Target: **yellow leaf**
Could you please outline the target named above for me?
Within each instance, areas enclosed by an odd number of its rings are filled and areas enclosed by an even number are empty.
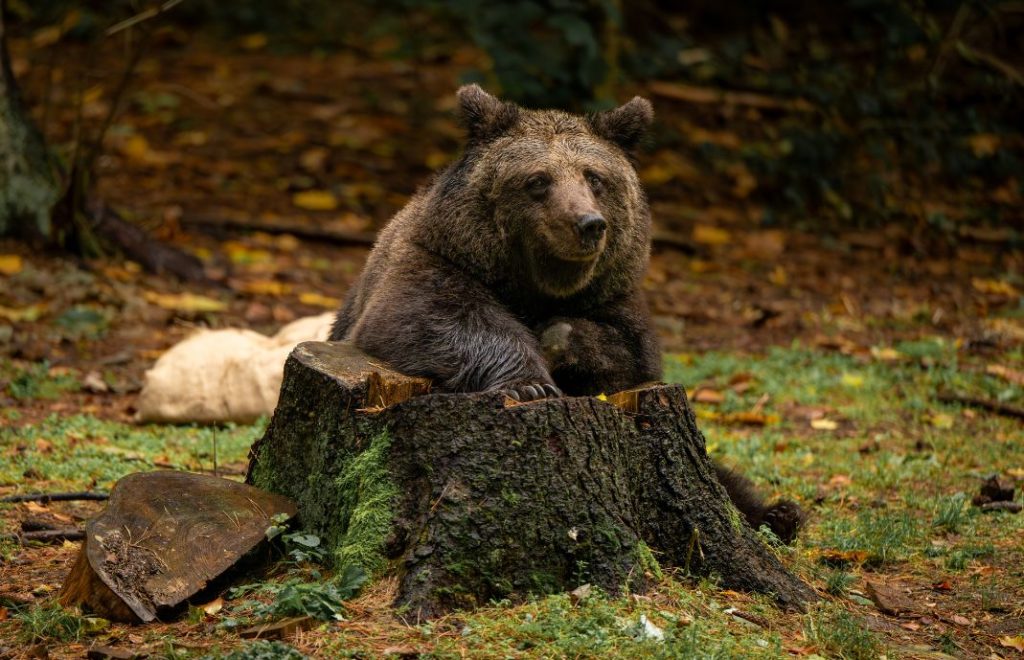
[[[269,251],[262,249],[257,249],[251,248],[243,243],[232,241],[226,241],[223,246],[231,262],[237,264],[242,264],[263,263],[272,260],[273,256]]]
[[[27,307],[19,308],[11,308],[0,306],[0,318],[4,318],[12,322],[20,322],[24,321],[31,322],[38,320],[46,310],[46,305],[42,303],[38,303]]]
[[[305,210],[314,211],[329,211],[337,209],[338,201],[335,195],[329,191],[321,190],[311,190],[297,193],[293,195],[292,201],[294,205]]]
[[[139,134],[133,134],[120,145],[120,150],[124,155],[133,160],[144,163],[149,161],[151,157],[151,149],[145,137]]]
[[[242,291],[257,295],[282,296],[291,292],[292,286],[286,283],[272,280],[250,280],[239,284],[237,288]]]
[[[62,35],[62,28],[58,25],[52,25],[40,29],[33,33],[31,40],[32,46],[36,48],[43,48],[54,44],[58,42]]]
[[[986,373],[1000,378],[1010,383],[1020,386],[1024,386],[1024,372],[1016,370],[997,364],[991,364],[986,366]]]
[[[863,386],[864,382],[863,376],[858,374],[844,373],[842,377],[842,382],[844,386],[855,388],[859,388]]]
[[[721,392],[707,387],[697,388],[690,398],[695,402],[711,404],[718,404],[724,402],[725,398]]]
[[[730,243],[732,238],[729,232],[720,228],[709,225],[695,225],[692,237],[694,242],[709,245],[722,245]]]
[[[783,266],[777,265],[769,276],[769,281],[776,286],[785,286],[788,282],[788,276],[786,271]]]
[[[929,423],[933,426],[940,429],[949,429],[953,427],[954,423],[954,419],[951,415],[944,413],[934,413],[929,418]]]
[[[984,158],[993,156],[997,151],[1000,143],[1000,139],[998,135],[990,133],[980,133],[968,137],[968,143],[975,158]]]
[[[224,602],[222,597],[219,597],[208,603],[198,606],[208,615],[215,615],[223,609]]]
[[[1024,652],[1024,636],[1018,635],[1016,636],[1003,636],[999,638],[1000,645],[1007,648],[1012,648],[1020,652]]]
[[[898,361],[904,358],[903,354],[896,350],[890,347],[871,347],[870,352],[875,359],[884,362],[891,362]]]
[[[835,430],[839,427],[836,421],[825,418],[820,418],[818,419],[814,419],[810,421],[810,426],[817,430]]]
[[[252,51],[261,49],[267,46],[268,40],[267,36],[262,33],[255,33],[244,36],[240,41],[240,44],[243,49]]]
[[[1008,474],[1016,479],[1024,479],[1024,468],[1012,468],[1007,471],[1007,475]]]
[[[608,398],[606,394],[602,393],[601,393],[595,397],[599,400],[604,401],[608,401]]]
[[[333,309],[339,307],[341,303],[340,299],[333,297],[327,296],[314,292],[307,292],[299,295],[299,301],[303,304]]]
[[[175,311],[192,312],[218,312],[226,309],[226,303],[204,296],[190,293],[174,294],[162,294],[148,291],[143,294],[147,301],[162,308]]]
[[[23,268],[23,261],[21,255],[11,254],[0,255],[0,274],[8,276],[14,275],[20,272]]]
[[[1012,284],[1004,281],[978,278],[972,278],[972,285],[978,292],[1012,298],[1022,295]]]

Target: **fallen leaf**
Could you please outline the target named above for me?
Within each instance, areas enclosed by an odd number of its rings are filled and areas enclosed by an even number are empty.
[[[811,427],[817,430],[834,430],[838,429],[838,424],[836,421],[825,418],[821,418],[817,419],[813,419],[809,422]]]
[[[331,309],[339,307],[341,303],[340,299],[313,292],[308,292],[299,294],[299,301],[304,304],[313,306],[317,306]]]
[[[1024,386],[1024,372],[1016,370],[997,364],[991,364],[986,366],[986,373],[1000,378],[1015,385]]]
[[[37,320],[46,312],[46,305],[42,303],[39,303],[22,308],[11,308],[0,306],[0,317],[12,322],[32,322]]]
[[[993,156],[997,152],[1000,142],[1000,137],[993,133],[981,133],[970,136],[967,140],[973,154],[977,158],[985,158]]]
[[[954,624],[962,626],[967,626],[971,625],[971,621],[967,618],[957,614],[953,614],[949,620]]]
[[[61,39],[62,33],[61,25],[52,25],[40,29],[33,33],[31,37],[31,43],[34,48],[42,48],[56,44]]]
[[[894,588],[879,582],[867,581],[866,588],[869,597],[874,603],[879,611],[887,615],[896,616],[915,611],[919,609],[915,603],[903,593]]]
[[[295,193],[292,198],[292,203],[297,207],[311,211],[330,211],[335,210],[338,206],[338,200],[336,196],[329,191],[323,190],[309,190]]]
[[[186,312],[220,312],[227,308],[226,303],[204,296],[190,293],[174,294],[163,294],[147,291],[142,294],[146,301],[168,310]]]
[[[1007,282],[999,280],[976,278],[972,278],[972,286],[978,291],[982,293],[1009,298],[1015,298],[1020,296],[1021,294],[1013,285]]]
[[[717,227],[709,225],[695,225],[693,231],[692,238],[693,242],[708,245],[724,245],[729,243],[733,240],[731,234],[727,231]]]
[[[864,378],[862,375],[849,373],[844,373],[841,380],[844,386],[854,388],[861,388],[864,384]]]
[[[254,33],[242,37],[239,42],[241,47],[246,50],[253,51],[263,49],[268,43],[268,39],[266,35],[262,33]]]
[[[200,606],[200,607],[206,614],[211,616],[216,614],[223,609],[224,602],[222,597],[219,597],[214,600]]]
[[[725,399],[724,395],[720,392],[716,390],[704,387],[696,390],[691,398],[695,402],[711,404],[717,404],[722,403]]]
[[[272,280],[250,280],[244,282],[238,283],[235,288],[241,291],[257,295],[278,296],[286,295],[291,292],[292,286],[288,283]]]
[[[859,550],[844,550],[826,549],[821,552],[819,556],[819,562],[827,565],[841,567],[861,564],[865,562],[869,559],[870,555],[867,551]]]
[[[884,362],[893,362],[901,360],[905,358],[903,354],[896,350],[890,347],[870,347],[870,353],[874,359]]]
[[[16,254],[5,254],[0,256],[0,274],[7,276],[18,274],[23,268],[23,261],[21,256]]]
[[[1012,648],[1020,652],[1024,652],[1024,636],[1020,635],[1015,636],[1004,636],[999,638],[1000,645],[1007,648]]]
[[[954,423],[954,419],[952,415],[945,413],[934,413],[928,417],[928,422],[936,428],[943,429],[949,429],[953,427]]]

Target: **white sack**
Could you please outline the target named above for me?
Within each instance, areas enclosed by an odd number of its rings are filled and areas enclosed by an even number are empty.
[[[270,415],[276,406],[283,375],[283,367],[287,357],[295,345],[304,341],[327,340],[335,313],[326,313],[318,316],[299,319],[285,326],[273,337],[242,329],[202,330],[168,350],[145,375],[145,381],[137,403],[139,420],[145,422],[198,423],[233,422],[250,422],[264,415]]]

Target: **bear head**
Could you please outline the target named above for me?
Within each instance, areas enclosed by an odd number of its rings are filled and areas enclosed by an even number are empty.
[[[433,188],[429,231],[425,227],[423,243],[473,272],[493,287],[512,286],[555,299],[589,294],[589,284],[607,294],[621,293],[635,285],[643,275],[649,254],[650,220],[646,199],[632,162],[632,154],[654,117],[650,102],[638,97],[615,109],[585,117],[554,110],[530,110],[496,98],[474,84],[458,90],[460,118],[467,133],[467,145],[462,158],[439,177]]]

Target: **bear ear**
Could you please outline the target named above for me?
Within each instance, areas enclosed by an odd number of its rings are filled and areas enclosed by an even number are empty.
[[[517,121],[520,109],[514,104],[502,101],[484,91],[479,85],[471,84],[460,87],[457,93],[461,121],[467,132],[471,143],[485,142],[498,136],[510,129]]]
[[[647,99],[637,96],[618,108],[593,115],[590,119],[590,125],[595,134],[610,141],[619,146],[626,152],[631,152],[638,144],[645,134],[653,119],[654,115],[652,105]]]

